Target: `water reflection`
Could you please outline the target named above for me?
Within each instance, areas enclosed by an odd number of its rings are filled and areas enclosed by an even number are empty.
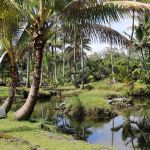
[[[116,132],[118,132],[121,128],[122,130],[122,138],[124,142],[125,140],[126,145],[127,145],[131,144],[133,149],[149,150],[150,148],[150,105],[145,105],[138,107],[131,111],[128,115],[126,119],[123,123],[118,126],[114,127],[112,130]]]
[[[107,146],[111,146],[118,150],[150,150],[150,106],[149,101],[143,103],[143,101],[137,102],[136,100],[136,103],[135,108],[129,111],[129,110],[122,112],[122,116],[115,117],[114,119],[108,119],[92,120],[88,118],[80,118],[80,120],[77,120],[69,117],[64,114],[57,112],[54,108],[58,106],[60,102],[53,101],[50,101],[46,102],[38,102],[33,113],[32,118],[39,119],[41,119],[52,122],[58,127],[58,131],[64,132],[64,133],[73,135],[75,139],[79,140],[83,140],[94,144],[99,144]],[[13,111],[17,110],[22,104],[17,104],[13,106]]]
[[[70,134],[72,134],[73,135],[75,139],[80,140],[88,141],[88,138],[93,134],[91,130],[90,129],[92,126],[98,129],[100,128],[109,122],[108,118],[106,121],[106,119],[101,122],[98,122],[86,119],[83,118],[79,120],[71,118],[70,118],[64,114],[65,115],[59,115],[55,116],[55,120],[57,120],[57,125],[60,131]]]

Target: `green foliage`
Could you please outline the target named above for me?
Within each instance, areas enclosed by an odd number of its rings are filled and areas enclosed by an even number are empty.
[[[85,89],[90,90],[95,89],[93,88],[95,87],[90,84],[89,84],[85,86]]]

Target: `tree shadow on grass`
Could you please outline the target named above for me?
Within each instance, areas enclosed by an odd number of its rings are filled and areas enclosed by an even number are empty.
[[[20,126],[22,127],[10,128],[12,129],[3,130],[2,132],[6,133],[15,132],[23,132],[36,130],[34,129],[36,128],[32,128],[27,126]]]

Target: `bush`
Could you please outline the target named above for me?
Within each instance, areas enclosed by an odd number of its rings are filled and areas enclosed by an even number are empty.
[[[89,84],[85,86],[85,89],[90,90],[94,89],[94,86],[93,86]]]

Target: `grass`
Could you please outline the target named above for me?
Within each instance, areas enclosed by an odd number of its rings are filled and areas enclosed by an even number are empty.
[[[107,93],[106,95],[106,93],[102,93],[98,91],[100,90],[93,90],[91,91],[87,91],[83,93],[82,92],[79,96],[79,98],[82,104],[85,109],[93,109],[97,108],[110,109],[110,107],[106,100]]]
[[[83,105],[81,106],[84,107],[84,111],[87,112],[92,111],[90,112],[95,112],[95,114],[98,109],[110,110],[111,108],[111,106],[109,105],[107,100],[109,96],[116,95],[114,96],[120,95],[123,87],[123,84],[119,83],[111,85],[109,82],[109,81],[103,81],[99,82],[96,82],[90,83],[90,87],[91,86],[94,88],[91,90],[80,90],[78,94],[78,97],[75,97],[67,98],[65,102],[66,104],[67,110],[74,109],[76,109],[79,105]]]
[[[8,95],[9,88],[5,86],[0,86],[0,97],[7,97]]]
[[[0,148],[6,150],[30,150],[32,146],[32,148],[39,147],[40,150],[85,150],[83,149],[90,150],[102,150],[105,148],[102,146],[98,146],[83,142],[84,141],[78,141],[74,140],[71,136],[66,135],[57,133],[56,130],[56,129],[53,125],[49,125],[50,127],[51,132],[44,131],[40,129],[40,122],[35,123],[27,122],[22,122],[14,121],[12,118],[12,113],[10,113],[7,119],[1,119],[0,122],[0,132],[8,134],[20,140],[14,141],[13,141],[3,138],[0,139]],[[23,141],[28,141],[26,142],[21,142]]]

